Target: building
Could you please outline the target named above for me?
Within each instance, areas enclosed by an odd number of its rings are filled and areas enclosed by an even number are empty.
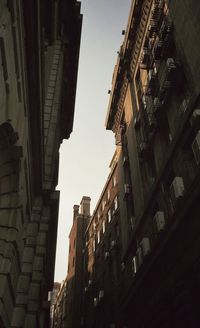
[[[118,315],[119,301],[119,290],[118,286],[121,267],[120,255],[121,243],[120,235],[119,214],[118,185],[118,158],[120,149],[117,149],[113,157],[110,167],[111,170],[105,185],[96,206],[87,229],[85,237],[86,242],[85,255],[84,294],[84,300],[82,316],[82,322],[84,327],[110,327],[119,321]]]
[[[118,162],[120,218],[121,240],[121,261],[124,267],[119,285],[120,305],[119,309],[120,317],[117,327],[151,328],[170,327],[200,327],[200,320],[197,306],[200,287],[199,281],[200,267],[199,210],[200,188],[199,184],[200,142],[200,59],[199,55],[200,47],[200,25],[199,20],[200,4],[193,1],[136,0],[132,4],[124,41],[120,49],[114,72],[108,112],[106,120],[106,128],[115,132],[116,142],[122,149]]]
[[[65,279],[61,284],[59,289],[55,296],[55,301],[53,301],[52,315],[52,319],[54,319],[50,322],[52,323],[52,327],[56,328],[60,328],[65,327],[64,323],[66,315],[66,298],[67,292],[66,294],[67,288],[67,280]]]
[[[48,293],[53,287],[54,269],[59,199],[59,192],[54,190],[57,184],[59,154],[59,146],[63,139],[69,137],[72,130],[78,65],[81,27],[80,3],[76,1],[52,0],[30,1],[14,0],[8,1],[0,0],[0,150],[0,300],[0,327],[49,327],[49,311]]]
[[[50,326],[51,328],[53,327],[54,315],[54,311],[57,298],[57,296],[59,292],[61,287],[61,283],[55,282],[53,286],[53,290],[49,292],[49,297],[48,297],[50,300]]]
[[[80,204],[80,212],[79,209],[79,205],[74,205],[73,211],[73,222],[71,230],[69,236],[69,244],[68,267],[68,271],[67,276],[63,285],[57,297],[54,313],[54,327],[73,328],[77,328],[82,326],[82,315],[83,297],[84,283],[83,279],[84,275],[84,266],[85,232],[87,228],[89,222],[90,216],[90,197],[84,196],[83,197]]]

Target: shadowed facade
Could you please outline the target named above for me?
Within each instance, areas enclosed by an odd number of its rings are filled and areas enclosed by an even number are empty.
[[[49,310],[48,293],[53,287],[54,269],[59,199],[59,191],[54,190],[57,184],[59,157],[59,148],[63,138],[68,138],[72,130],[80,40],[82,18],[80,14],[80,3],[75,1],[8,1],[0,0],[0,150],[0,327],[49,327]]]

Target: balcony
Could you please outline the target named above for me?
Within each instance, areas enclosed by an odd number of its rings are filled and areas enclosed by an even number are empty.
[[[142,52],[140,64],[140,68],[142,69],[146,69],[150,66],[151,58],[151,53],[149,48],[148,47],[144,47]]]
[[[148,29],[148,34],[149,38],[150,38],[154,37],[156,32],[157,32],[157,21],[156,21],[152,19],[151,18],[150,23]]]
[[[169,18],[166,18],[163,22],[160,29],[159,34],[160,39],[163,40],[171,33],[172,29],[172,24]]]

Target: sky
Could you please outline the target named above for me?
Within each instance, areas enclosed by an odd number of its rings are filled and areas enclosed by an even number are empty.
[[[83,18],[77,87],[73,131],[69,139],[63,141],[60,150],[60,158],[59,181],[57,189],[60,190],[60,201],[57,244],[55,275],[55,281],[60,282],[65,279],[67,272],[68,250],[69,242],[68,237],[72,225],[73,215],[73,206],[80,203],[83,196],[91,196],[91,215],[93,211],[102,191],[109,173],[109,165],[115,150],[114,132],[105,130],[105,122],[109,100],[108,90],[111,89],[111,84],[113,71],[117,58],[117,53],[123,41],[122,30],[126,29],[131,2],[131,0],[81,0],[81,11]]]

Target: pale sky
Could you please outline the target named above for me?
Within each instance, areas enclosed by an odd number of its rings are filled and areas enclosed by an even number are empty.
[[[122,30],[126,29],[131,0],[82,0],[81,11],[83,15],[83,20],[77,89],[73,131],[69,140],[65,140],[62,145],[60,151],[60,160],[59,183],[57,189],[61,191],[57,243],[57,250],[55,274],[55,280],[60,282],[66,277],[67,271],[67,267],[68,247],[69,243],[68,237],[72,225],[73,213],[73,204],[79,204],[83,196],[91,196],[91,213],[96,205],[109,173],[109,165],[115,150],[114,137],[113,132],[105,130],[105,121],[109,100],[108,89],[111,89],[111,83],[113,71],[117,58],[117,53],[123,41]]]

